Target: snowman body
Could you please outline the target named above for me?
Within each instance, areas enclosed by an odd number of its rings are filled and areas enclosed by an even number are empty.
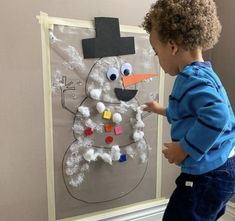
[[[131,68],[121,57],[109,57],[107,58],[99,59],[94,65],[90,71],[86,83],[86,92],[87,96],[79,106],[74,118],[73,127],[74,140],[66,151],[63,160],[63,177],[68,191],[73,198],[89,203],[104,202],[120,198],[126,195],[139,186],[146,172],[148,163],[148,147],[147,142],[143,136],[143,131],[144,124],[141,118],[142,111],[139,106],[138,100],[134,97],[126,102],[121,101],[115,93],[116,87],[124,91],[121,80],[121,76],[125,67]],[[115,69],[119,71],[115,80],[110,80],[110,71]],[[120,122],[112,118],[116,113],[122,118]],[[135,175],[126,173],[126,167],[135,171]],[[115,185],[122,186],[124,190],[115,192]],[[97,107],[98,102],[104,105],[104,109],[100,111]],[[109,182],[109,176],[112,176],[112,182]],[[135,133],[142,135],[136,138]],[[133,176],[130,181],[129,176]],[[135,86],[130,87],[135,89]]]

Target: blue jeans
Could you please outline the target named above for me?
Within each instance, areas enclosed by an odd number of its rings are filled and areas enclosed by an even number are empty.
[[[166,209],[163,217],[163,221],[214,221],[216,220],[225,213],[226,204],[235,192],[235,156],[228,159],[225,164],[214,170],[204,174],[200,175],[193,175],[182,173],[180,175],[176,180],[176,184],[177,186],[172,195],[169,201],[168,205]]]

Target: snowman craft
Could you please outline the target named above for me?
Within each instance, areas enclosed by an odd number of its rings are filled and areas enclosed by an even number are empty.
[[[63,176],[66,187],[71,196],[76,199],[89,203],[100,202],[104,202],[120,198],[126,195],[136,188],[145,175],[148,164],[148,152],[150,148],[144,137],[143,129],[145,125],[143,121],[143,109],[144,105],[140,105],[135,97],[137,94],[136,84],[146,79],[150,79],[157,74],[147,73],[142,74],[134,73],[132,65],[122,58],[121,55],[130,55],[135,53],[134,37],[120,37],[119,23],[117,18],[108,18],[100,17],[95,19],[96,38],[82,40],[83,53],[84,59],[88,59],[97,58],[98,59],[91,68],[86,80],[85,89],[86,96],[79,105],[76,113],[66,106],[66,90],[61,89],[61,100],[63,108],[74,114],[73,131],[75,139],[68,148],[64,154],[62,166]],[[141,173],[133,183],[122,191],[114,194],[108,194],[104,197],[99,199],[95,198],[86,199],[80,192],[82,188],[91,193],[96,186],[97,178],[94,182],[92,189],[89,185],[84,186],[90,170],[96,170],[99,181],[99,185],[105,190],[108,181],[103,179],[103,173],[99,174],[99,167],[107,167],[107,174],[117,177],[121,174],[109,173],[110,167],[114,168],[117,167],[119,171],[124,170],[126,161],[135,161],[139,163],[145,164],[145,169],[140,171],[134,171],[134,173]],[[64,84],[66,84],[66,79],[64,76]]]

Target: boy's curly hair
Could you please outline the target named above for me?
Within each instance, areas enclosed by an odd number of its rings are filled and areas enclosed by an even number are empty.
[[[170,40],[174,41],[178,45],[182,47],[187,50],[192,50],[200,46],[203,50],[207,50],[213,47],[218,41],[221,31],[221,25],[217,13],[215,2],[212,0],[159,0],[151,6],[150,11],[146,15],[142,24],[143,28],[149,33],[150,33],[152,29],[156,30],[160,39],[164,44]]]

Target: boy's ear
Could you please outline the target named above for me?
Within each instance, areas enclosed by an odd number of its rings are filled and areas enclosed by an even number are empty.
[[[169,43],[169,44],[171,51],[172,55],[176,55],[177,54],[179,49],[178,46],[174,41],[170,40]]]

